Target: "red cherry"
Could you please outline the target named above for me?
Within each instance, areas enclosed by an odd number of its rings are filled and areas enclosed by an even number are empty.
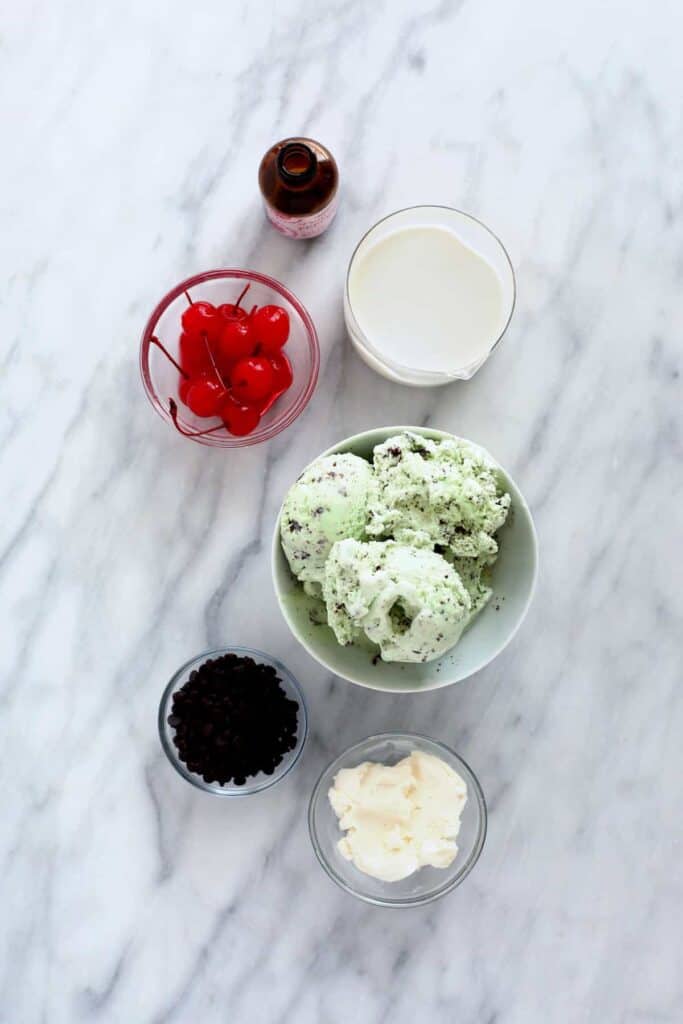
[[[206,418],[218,415],[228,394],[224,387],[213,378],[201,378],[190,382],[187,392],[186,403],[193,413],[199,417]]]
[[[289,314],[284,308],[274,305],[266,305],[257,310],[254,314],[253,319],[254,331],[259,342],[261,351],[267,354],[277,353],[287,341],[290,328]]]
[[[230,389],[230,375],[235,364],[235,360],[227,360],[222,357],[220,353],[216,353],[216,370],[220,375],[220,379],[226,387],[226,389]]]
[[[255,347],[255,341],[250,321],[244,320],[230,320],[223,326],[217,350],[223,362],[233,362],[253,354]]]
[[[226,303],[218,306],[218,313],[220,317],[229,322],[235,320],[245,320],[248,315],[246,310],[240,306],[230,303]]]
[[[178,388],[178,395],[183,404],[187,405],[188,403],[187,399],[189,388],[193,385],[194,381],[192,378],[181,378]]]
[[[260,412],[262,416],[270,409],[281,395],[290,387],[293,380],[293,374],[291,366],[288,359],[282,352],[275,356],[270,356],[269,360],[274,373],[274,381],[273,390],[258,406]]]
[[[261,416],[260,412],[252,406],[243,404],[229,394],[221,410],[221,416],[228,432],[236,436],[245,436],[249,434],[258,426]]]
[[[273,391],[274,373],[269,360],[261,356],[256,356],[239,360],[233,368],[230,376],[230,380],[235,398],[242,402],[251,403],[259,402]]]
[[[291,364],[286,355],[282,351],[268,357],[274,373],[274,391],[280,394],[287,390],[291,385],[293,381],[293,372]]]
[[[224,320],[245,319],[248,315],[241,305],[242,300],[252,285],[248,282],[239,295],[235,303],[227,303],[221,304],[218,308],[218,313]]]
[[[183,330],[189,334],[200,338],[205,334],[211,343],[217,340],[223,322],[213,304],[203,301],[192,303],[183,313],[181,319]]]
[[[212,368],[210,357],[205,340],[202,336],[182,333],[179,340],[180,362],[183,368],[191,377],[204,373],[210,373]]]

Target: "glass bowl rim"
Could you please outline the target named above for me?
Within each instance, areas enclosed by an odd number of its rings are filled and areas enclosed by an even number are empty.
[[[285,778],[299,761],[307,740],[308,730],[308,713],[306,701],[301,686],[293,675],[280,660],[258,649],[237,645],[227,645],[216,648],[210,648],[190,658],[176,670],[164,688],[160,699],[157,717],[157,725],[160,743],[170,764],[182,778],[204,793],[222,798],[243,798],[265,791]],[[189,667],[200,661],[229,653],[250,656],[272,665],[278,672],[283,674],[297,696],[300,706],[301,738],[297,740],[298,748],[286,768],[280,772],[276,769],[271,777],[257,785],[247,784],[239,789],[215,789],[195,773],[190,771],[177,756],[171,740],[166,733],[166,719],[170,698],[180,680]]]
[[[488,814],[486,800],[479,779],[468,763],[448,745],[425,734],[408,732],[385,732],[371,735],[353,744],[344,750],[327,765],[320,774],[313,789],[309,802],[307,819],[310,839],[317,859],[329,878],[346,892],[366,903],[382,907],[399,909],[426,905],[448,894],[460,885],[470,873],[478,861],[485,844],[488,826]],[[409,898],[396,898],[372,896],[349,884],[335,871],[323,852],[314,823],[314,812],[320,798],[323,779],[340,762],[356,751],[372,743],[398,739],[404,739],[426,742],[435,746],[465,768],[472,780],[478,813],[478,825],[476,838],[472,849],[459,873],[428,894]]]
[[[153,386],[149,369],[149,357],[150,341],[159,320],[168,307],[186,290],[211,280],[232,279],[254,281],[275,291],[289,302],[303,322],[311,361],[309,378],[305,388],[295,403],[260,433],[258,429],[250,435],[239,437],[227,434],[223,436],[213,435],[187,438],[210,447],[235,448],[252,446],[269,440],[291,425],[304,410],[313,395],[318,379],[320,364],[320,347],[316,329],[310,314],[296,295],[277,279],[253,270],[233,268],[218,268],[193,275],[181,281],[167,292],[155,306],[145,325],[140,342],[139,367],[144,389],[149,401],[159,416],[172,426],[171,416],[160,400]]]
[[[502,340],[510,326],[516,305],[517,295],[517,284],[514,266],[507,249],[500,238],[484,221],[472,214],[453,206],[435,203],[417,203],[392,211],[379,219],[366,230],[357,243],[348,262],[344,286],[344,298],[349,313],[363,346],[374,359],[392,372],[407,376],[420,374],[420,381],[412,386],[430,386],[430,382],[448,383],[459,379],[451,374],[436,371],[418,370],[405,364],[384,358],[374,347],[363,329],[358,322],[350,296],[349,284],[352,267],[361,247],[371,234],[382,224],[397,216],[416,210],[443,210],[460,215],[474,222],[484,229],[499,245],[510,268],[512,283],[512,301],[506,322],[484,358],[484,362],[489,358]]]

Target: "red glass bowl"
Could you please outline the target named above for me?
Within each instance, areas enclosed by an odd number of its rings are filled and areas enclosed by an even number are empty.
[[[181,316],[188,304],[185,292],[189,293],[193,301],[208,301],[216,305],[235,301],[247,282],[251,285],[243,300],[244,308],[249,309],[254,305],[276,304],[286,309],[290,318],[290,335],[284,350],[293,368],[293,383],[262,418],[260,424],[251,434],[241,437],[234,436],[223,430],[189,439],[209,446],[235,448],[258,444],[274,437],[293,423],[308,403],[316,386],[320,360],[317,334],[310,316],[302,304],[284,285],[272,278],[252,271],[233,269],[219,269],[198,274],[179,283],[158,304],[149,318],[142,336],[140,352],[140,369],[145,391],[155,410],[175,430],[169,410],[169,399],[173,398],[178,406],[178,423],[189,431],[204,430],[220,424],[220,419],[197,418],[178,398],[179,373],[156,346],[149,342],[154,335],[178,358],[178,341],[181,329]]]

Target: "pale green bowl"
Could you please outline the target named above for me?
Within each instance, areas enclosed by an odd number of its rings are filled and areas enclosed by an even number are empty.
[[[273,541],[272,566],[275,590],[283,615],[293,634],[311,656],[332,673],[359,685],[387,692],[414,692],[437,689],[461,681],[483,668],[497,656],[513,638],[525,617],[535,589],[538,563],[538,542],[531,514],[519,489],[503,468],[498,466],[506,487],[512,498],[511,510],[505,525],[498,533],[499,555],[493,569],[493,597],[464,634],[457,645],[440,658],[425,664],[386,663],[374,657],[378,650],[370,645],[340,646],[328,625],[320,623],[325,606],[306,595],[291,573],[280,543],[280,514],[277,519]],[[369,459],[376,445],[405,430],[436,440],[456,436],[442,431],[418,427],[395,426],[374,429],[348,438],[327,450],[322,455],[350,452]]]

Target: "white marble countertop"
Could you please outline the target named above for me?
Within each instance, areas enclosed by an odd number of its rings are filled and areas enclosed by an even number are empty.
[[[1,1020],[16,1024],[78,1022],[413,1023],[679,1022],[683,1017],[680,935],[682,909],[680,595],[682,232],[681,9],[679,4],[531,0],[239,3],[37,2],[7,6],[0,42],[2,260],[0,597],[3,623],[2,746],[3,763]],[[543,554],[538,596],[517,639],[488,669],[458,687],[421,696],[382,696],[330,678],[295,644],[278,612],[270,583],[269,542],[276,509],[296,472],[326,445],[357,430],[399,421],[448,428],[486,445],[515,476],[534,510]],[[314,400],[296,426],[268,446],[229,454],[183,441],[154,414],[140,387],[136,351],[145,316],[166,288],[190,273],[221,265],[252,266],[284,280],[308,306],[320,332],[323,367]],[[382,214],[417,201],[456,205],[481,217],[503,237],[518,272],[518,306],[508,337],[474,381],[437,391],[403,389],[374,376],[353,353],[343,331],[340,289],[355,240]],[[410,727],[451,743],[477,770],[491,805],[489,838],[478,868],[453,896],[421,910],[388,912],[364,906],[335,888],[315,862],[304,821],[308,794],[325,761],[369,732]],[[310,703],[312,732],[300,766],[281,786],[261,797],[229,804],[194,791],[175,775],[158,747],[156,713],[161,688],[182,659],[228,640],[264,646],[299,675]],[[289,243],[265,224],[254,179],[260,155],[274,139],[300,131],[319,137],[338,155],[344,196],[335,226],[315,243]]]

